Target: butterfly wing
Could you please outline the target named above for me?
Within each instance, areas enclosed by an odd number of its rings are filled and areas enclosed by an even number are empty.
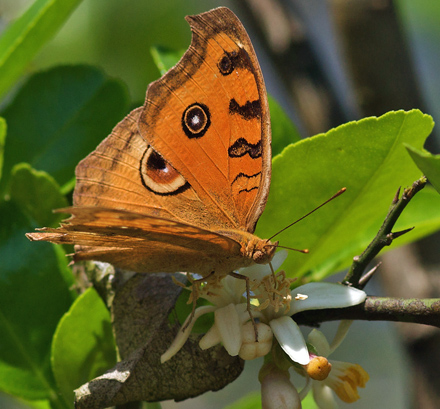
[[[112,132],[95,150],[79,163],[76,169],[76,184],[73,197],[73,205],[77,207],[81,206],[120,209],[157,217],[167,218],[188,223],[186,214],[193,213],[192,224],[206,228],[210,225],[203,221],[206,211],[196,192],[182,177],[179,173],[162,159],[155,156],[148,143],[139,133],[137,124],[142,108],[134,110],[114,128]]]
[[[180,62],[161,79],[150,85],[144,107],[133,110],[95,150],[76,167],[77,182],[70,211],[74,216],[63,227],[29,234],[29,239],[76,244],[76,260],[89,259],[107,261],[119,267],[145,272],[164,271],[189,271],[205,274],[211,271],[229,272],[250,262],[245,250],[250,237],[247,232],[252,232],[266,202],[270,178],[270,129],[266,94],[260,69],[250,41],[241,23],[229,9],[222,8],[188,18],[193,34],[191,46]]]
[[[219,8],[199,15],[187,17],[193,34],[191,45],[178,64],[161,78],[149,85],[144,107],[140,117],[139,126],[141,134],[185,179],[194,189],[204,205],[209,225],[213,228],[230,227],[252,232],[264,208],[269,190],[271,167],[271,144],[269,109],[263,78],[252,44],[242,24],[232,12],[225,8]]]
[[[122,268],[138,272],[166,272],[187,271],[205,275],[212,271],[226,275],[238,263],[243,263],[238,242],[216,233],[173,220],[160,218],[122,210],[93,207],[71,207],[59,211],[73,214],[59,229],[45,228],[40,232],[26,234],[32,240],[42,240],[60,244],[79,244],[73,260],[98,260],[108,262]]]

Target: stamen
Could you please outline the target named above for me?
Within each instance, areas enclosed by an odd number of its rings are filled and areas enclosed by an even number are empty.
[[[358,364],[352,364],[335,361],[333,361],[333,365],[335,373],[330,376],[326,382],[335,392],[341,400],[347,403],[352,403],[360,398],[356,387],[365,387],[366,383],[369,379],[368,373]]]
[[[256,293],[255,297],[261,302],[258,308],[258,312],[270,306],[273,308],[275,313],[276,313],[283,309],[288,312],[290,308],[291,299],[290,286],[296,279],[287,278],[284,271],[280,271],[279,273],[267,275],[261,280],[255,280],[253,287],[253,291]]]

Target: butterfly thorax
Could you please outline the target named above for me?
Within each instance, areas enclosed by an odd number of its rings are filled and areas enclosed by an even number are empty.
[[[260,264],[268,264],[272,259],[278,246],[278,242],[272,242],[267,239],[262,239],[250,233],[238,230],[232,229],[230,230],[226,230],[218,231],[218,233],[231,238],[241,244],[240,254],[241,253],[242,258],[251,260],[255,263]]]

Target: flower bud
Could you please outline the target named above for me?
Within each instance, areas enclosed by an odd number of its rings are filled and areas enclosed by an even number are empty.
[[[301,409],[301,401],[298,393],[295,387],[290,381],[288,372],[273,368],[261,381],[261,389],[262,409]]]
[[[261,322],[256,325],[258,336],[258,342],[256,342],[255,337],[255,332],[253,324],[251,320],[242,326],[242,343],[239,354],[240,358],[245,360],[249,360],[264,356],[270,352],[272,345],[273,334],[271,328],[267,325]]]

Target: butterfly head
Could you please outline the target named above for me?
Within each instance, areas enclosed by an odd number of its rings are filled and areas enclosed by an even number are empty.
[[[252,258],[255,263],[260,264],[265,264],[269,263],[272,259],[278,246],[279,241],[273,242],[269,240],[260,240],[254,244],[255,246],[252,251]]]

